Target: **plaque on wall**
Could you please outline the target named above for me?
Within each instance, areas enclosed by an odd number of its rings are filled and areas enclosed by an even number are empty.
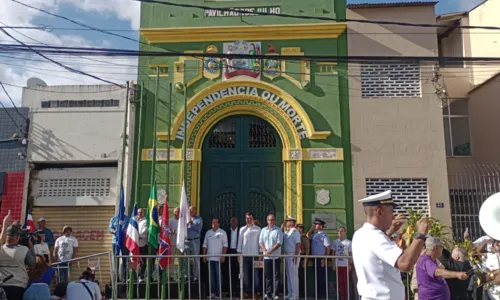
[[[313,221],[316,217],[317,218],[325,222],[326,223],[324,227],[324,229],[328,229],[330,230],[335,229],[337,228],[336,219],[336,215],[333,213],[328,214],[322,213],[324,214],[318,213],[316,214],[312,214],[312,219]]]

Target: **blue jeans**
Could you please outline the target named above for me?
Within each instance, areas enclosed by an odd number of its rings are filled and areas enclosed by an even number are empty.
[[[40,284],[32,284],[25,292],[23,296],[23,300],[50,300],[51,296],[50,291],[48,285],[43,283],[38,283]]]
[[[211,293],[219,296],[220,294],[220,287],[219,289],[221,282],[220,270],[221,264],[220,266],[220,261],[209,261],[210,273]]]
[[[197,277],[201,274],[199,273],[200,267],[200,259],[199,257],[195,257],[193,258],[193,262],[192,264],[188,264],[188,262],[189,258],[186,258],[186,262],[184,268],[184,274],[186,277],[188,273],[189,274],[188,266],[192,266],[193,270],[193,277],[190,278],[193,279],[200,279]],[[186,240],[186,246],[188,247],[185,251],[185,252],[188,256],[191,255],[200,255],[200,238],[195,239],[191,240]]]
[[[61,282],[65,282],[69,283],[71,269],[71,265],[68,264],[70,263],[61,263],[57,265],[56,264],[55,270],[57,270],[57,283]]]
[[[254,261],[258,261],[258,257],[243,257],[243,282],[244,292],[250,294],[262,292],[260,284],[260,281],[258,269],[254,269],[253,265]]]

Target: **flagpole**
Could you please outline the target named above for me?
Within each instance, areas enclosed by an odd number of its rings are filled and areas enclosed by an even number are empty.
[[[185,184],[187,176],[187,171],[186,167],[187,165],[186,161],[187,155],[187,105],[187,89],[185,86],[184,93],[184,128],[185,132],[184,136],[183,155],[183,186],[185,186]],[[180,300],[184,300],[184,290],[185,286],[184,281],[184,276],[182,275],[184,272],[184,259],[181,259],[180,266],[181,271],[182,269],[181,275],[181,279]],[[183,254],[184,256],[184,252],[183,250]]]
[[[159,91],[159,68],[157,65],[156,70],[156,78],[155,95],[154,120],[153,151],[152,163],[151,174],[151,183],[152,187],[155,183],[156,173],[156,161],[157,139],[157,115],[158,111]],[[150,294],[151,272],[151,259],[148,258],[147,261],[146,287],[145,296],[146,300],[150,300]],[[152,250],[150,245],[148,242],[148,254],[152,256]],[[147,217],[149,221],[149,214]]]
[[[167,151],[166,174],[166,192],[167,196],[166,201],[168,202],[170,183],[170,160],[171,138],[170,133],[171,127],[171,120],[172,98],[172,82],[169,85],[169,92],[168,115],[168,127],[167,131],[169,135],[167,143]],[[167,277],[166,270],[163,270],[162,275],[162,282],[161,299],[166,299],[167,289]],[[171,254],[173,249],[169,244]],[[170,263],[174,263],[174,259],[168,262]],[[170,277],[173,276],[169,273]],[[165,210],[165,205],[164,208]]]
[[[136,143],[136,156],[135,179],[135,191],[134,204],[136,204],[140,194],[140,182],[139,178],[140,174],[141,158],[140,160],[142,133],[142,123],[143,109],[145,106],[145,102],[143,98],[144,92],[144,84],[142,81],[141,85],[141,89],[140,100],[138,104],[139,106],[139,114],[138,129],[138,133]],[[129,272],[129,277],[132,284],[128,284],[128,298],[133,299],[134,289],[135,272],[132,268]],[[131,212],[133,207],[132,202],[128,210],[130,218],[132,217]]]

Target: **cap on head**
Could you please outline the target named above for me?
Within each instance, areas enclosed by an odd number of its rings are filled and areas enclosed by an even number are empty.
[[[16,237],[20,236],[21,232],[21,227],[18,225],[12,225],[8,227],[7,232],[7,236],[12,237]]]
[[[296,222],[296,219],[295,218],[291,216],[287,216],[285,220],[286,221],[291,221]]]
[[[318,218],[315,218],[313,222],[313,224],[320,224],[324,226],[326,223],[322,220]]]
[[[385,192],[374,195],[369,196],[360,200],[357,201],[362,204],[364,205],[362,206],[370,206],[387,205],[391,205],[395,207],[397,207],[392,198],[392,191],[390,190],[385,191]]]
[[[65,231],[69,229],[72,233],[72,228],[70,226],[66,225],[63,227],[63,233],[65,233]]]
[[[45,217],[40,217],[38,221],[38,222],[47,221],[43,218]]]

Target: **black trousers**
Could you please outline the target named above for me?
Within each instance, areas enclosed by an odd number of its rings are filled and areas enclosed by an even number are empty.
[[[264,266],[265,288],[265,294],[269,297],[274,297],[278,295],[278,287],[280,284],[280,277],[281,279],[280,270],[280,265],[281,261],[278,257],[277,259],[264,259]]]
[[[143,257],[141,259],[141,264],[139,270],[139,275],[138,275],[140,279],[145,279],[146,272],[147,268],[147,260],[149,260]],[[148,245],[144,246],[139,248],[140,253],[141,257],[143,255],[149,255],[148,250]],[[153,272],[153,267],[154,267],[152,259],[149,259],[150,263],[150,276]]]
[[[239,295],[240,291],[239,265],[236,256],[231,257],[226,257],[226,261],[223,265],[223,277],[222,275],[223,283],[223,291],[229,292],[231,287],[231,292],[235,295]],[[226,254],[237,254],[236,249],[228,249]]]
[[[3,286],[3,288],[7,297],[8,300],[22,300],[25,292],[25,288],[23,288],[15,286]]]
[[[299,281],[299,298],[304,298],[306,293],[305,292],[305,286],[304,282],[306,278],[305,274],[306,268],[305,269],[303,265],[304,263],[304,259],[302,258],[300,262],[298,271]]]
[[[326,298],[327,284],[326,280],[327,264],[325,260],[325,266],[321,267],[321,258],[316,258],[315,261],[316,267],[315,265],[316,271],[316,281],[317,287],[316,285],[317,291],[317,298],[322,299]]]

